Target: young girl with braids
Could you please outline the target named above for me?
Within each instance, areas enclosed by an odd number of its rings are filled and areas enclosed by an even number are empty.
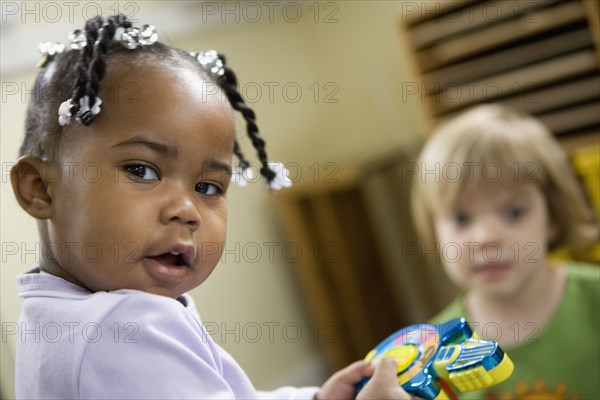
[[[239,180],[248,164],[235,140],[232,108],[241,112],[262,165],[259,172],[273,190],[289,184],[280,165],[268,163],[263,140],[258,133],[254,114],[236,90],[236,77],[221,55],[213,51],[187,53],[159,43],[153,26],[134,27],[121,15],[103,20],[100,16],[88,21],[83,32],[73,31],[68,52],[61,44],[43,44],[44,57],[27,115],[25,139],[11,177],[14,193],[22,208],[37,220],[42,243],[41,266],[18,277],[19,292],[24,301],[19,326],[25,330],[43,326],[44,338],[26,334],[16,349],[16,392],[19,399],[125,398],[129,399],[290,398],[354,398],[354,383],[375,374],[359,398],[409,398],[396,382],[394,360],[387,359],[374,366],[359,361],[333,375],[321,388],[284,388],[271,392],[257,392],[241,368],[204,330],[188,291],[203,283],[218,263],[221,255],[205,249],[224,248],[226,221],[226,192],[232,176],[232,153],[241,161],[233,176]],[[117,95],[126,87],[135,89],[133,97]],[[54,336],[52,327],[68,333]],[[216,84],[220,89],[219,95],[211,95]]]

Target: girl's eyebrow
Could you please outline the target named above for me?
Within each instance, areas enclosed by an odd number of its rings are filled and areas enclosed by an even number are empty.
[[[113,148],[123,146],[143,146],[163,155],[173,158],[177,156],[178,152],[176,148],[168,145],[144,138],[139,137],[135,137],[111,146]],[[203,167],[208,170],[218,172],[220,171],[232,176],[232,167],[228,164],[224,162],[215,160],[204,162]]]
[[[163,155],[168,156],[172,158],[176,157],[178,153],[177,149],[168,145],[147,139],[145,138],[135,137],[112,146],[111,148],[122,146],[143,146]]]
[[[216,160],[212,160],[205,163],[204,162],[204,167],[203,169],[211,171],[219,172],[223,172],[227,175],[231,176],[232,174],[232,167],[228,164],[224,162]]]

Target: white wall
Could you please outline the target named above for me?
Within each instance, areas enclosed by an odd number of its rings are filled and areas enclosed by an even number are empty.
[[[334,162],[341,170],[373,159],[418,138],[421,133],[417,98],[402,99],[402,84],[411,79],[405,64],[397,25],[400,3],[391,1],[313,2],[274,2],[273,21],[264,2],[253,2],[255,8],[243,8],[243,2],[205,2],[204,10],[218,12],[203,25],[200,4],[171,2],[168,6],[155,1],[150,4],[138,3],[140,23],[156,24],[163,41],[189,50],[215,48],[227,55],[229,64],[238,73],[243,93],[255,99],[251,104],[257,113],[259,126],[268,144],[268,152],[274,160],[298,163],[302,171],[302,181],[314,179],[314,163]],[[215,333],[214,338],[230,351],[245,369],[257,387],[268,388],[283,384],[319,384],[324,377],[325,367],[292,269],[281,249],[287,242],[280,232],[274,199],[260,184],[244,188],[232,188],[229,197],[229,237],[225,259],[206,283],[193,292],[203,319]],[[5,326],[17,320],[21,303],[16,294],[15,276],[35,265],[37,256],[27,250],[35,248],[38,239],[34,221],[21,210],[13,198],[7,172],[17,153],[22,137],[25,104],[21,100],[22,91],[9,95],[6,89],[23,84],[31,88],[36,70],[31,66],[2,76],[1,125],[0,129],[2,169],[1,214],[2,255],[0,309],[3,326],[1,384],[4,396],[12,397],[12,354],[16,341],[15,335],[5,338]],[[166,21],[167,16],[175,13],[186,21]],[[295,16],[296,5],[302,5],[302,17]],[[67,32],[60,31],[51,40],[60,40]],[[253,155],[248,142],[243,140],[248,155]],[[63,20],[51,27],[63,29]],[[255,18],[258,8],[262,13],[262,18]],[[244,127],[240,124],[238,131],[242,136]],[[270,99],[269,86],[275,88]],[[274,247],[273,258],[268,252]]]

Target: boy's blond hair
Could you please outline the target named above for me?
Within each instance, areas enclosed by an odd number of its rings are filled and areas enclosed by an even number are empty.
[[[436,210],[454,204],[460,191],[468,182],[486,182],[502,184],[531,182],[537,184],[546,199],[551,226],[557,231],[549,245],[550,251],[568,243],[575,252],[583,250],[597,239],[598,230],[593,213],[587,203],[565,153],[547,128],[537,119],[504,106],[490,104],[478,106],[441,125],[436,129],[420,154],[416,169],[422,173],[413,176],[412,195],[413,218],[418,232],[428,246],[436,247],[433,220]]]

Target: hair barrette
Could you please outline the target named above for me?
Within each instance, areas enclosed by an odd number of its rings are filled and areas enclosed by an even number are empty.
[[[39,50],[42,55],[42,57],[38,63],[37,66],[41,68],[43,67],[58,54],[62,53],[65,49],[65,45],[61,43],[55,42],[43,42],[38,45]]]
[[[87,43],[87,40],[85,34],[82,30],[78,29],[69,33],[68,38],[70,42],[70,48],[75,50],[79,50],[85,47]]]
[[[135,49],[140,46],[151,45],[155,43],[158,39],[158,35],[154,26],[145,24],[141,29],[134,27],[126,28],[121,35],[121,43],[127,48],[131,50]]]
[[[215,76],[219,77],[225,74],[224,62],[219,56],[218,52],[214,50],[206,50],[198,53],[194,52],[190,52],[189,54],[196,59],[199,63],[206,71]]]
[[[265,182],[270,189],[275,190],[291,187],[293,182],[289,177],[289,170],[280,162],[268,162],[267,165],[268,169],[274,173],[275,177],[269,182]],[[231,181],[241,187],[245,187],[249,183],[254,182],[256,177],[254,171],[249,167],[244,168],[238,164],[232,171]]]
[[[270,189],[275,190],[279,190],[283,188],[287,188],[292,186],[292,182],[289,176],[289,171],[282,162],[268,162],[267,164],[269,169],[274,172],[275,176],[271,181],[266,183]]]
[[[76,115],[76,120],[86,122],[92,117],[100,113],[100,105],[102,104],[102,100],[97,96],[94,104],[90,107],[89,96],[83,96],[79,102],[80,107]],[[62,127],[67,125],[71,122],[72,116],[72,112],[71,112],[73,105],[72,99],[68,99],[61,104],[58,111],[59,119],[59,123]]]

